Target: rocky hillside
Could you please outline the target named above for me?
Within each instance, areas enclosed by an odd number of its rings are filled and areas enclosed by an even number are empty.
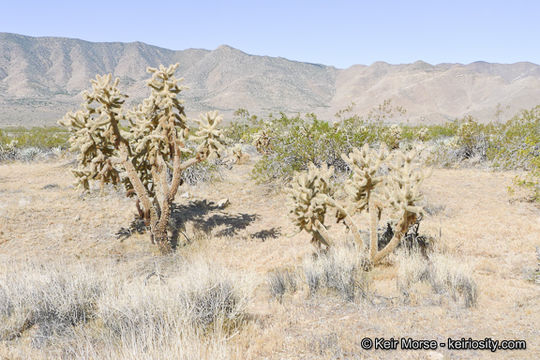
[[[145,67],[180,62],[178,73],[185,78],[185,86],[189,88],[184,94],[188,115],[194,116],[201,111],[217,109],[229,116],[239,107],[248,108],[252,113],[285,112],[314,112],[324,117],[330,117],[338,110],[355,101],[357,112],[362,113],[390,98],[408,110],[407,117],[414,122],[438,122],[471,113],[486,121],[493,119],[498,103],[504,111],[502,117],[508,116],[517,110],[540,103],[540,66],[530,63],[519,63],[506,65],[478,62],[467,65],[455,64],[430,65],[422,62],[395,66],[380,61],[369,66],[358,65],[342,70],[329,66],[292,61],[282,58],[250,55],[228,46],[221,46],[212,51],[197,49],[174,51],[140,43],[95,43],[74,39],[46,37],[32,37],[0,32],[0,126],[13,125],[39,125],[52,124],[68,110],[75,109],[82,99],[79,93],[89,87],[89,80],[97,74],[111,73],[121,78],[122,89],[130,95],[130,101],[136,101],[146,96],[144,81],[147,77]]]

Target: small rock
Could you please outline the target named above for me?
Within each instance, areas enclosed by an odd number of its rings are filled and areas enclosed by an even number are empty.
[[[81,218],[80,215],[77,215],[74,220],[76,221],[80,221]]]
[[[225,199],[222,199],[217,202],[217,206],[219,209],[223,209],[230,205],[230,202],[228,198],[223,198]]]
[[[189,192],[186,192],[181,195],[182,198],[187,198],[185,199],[190,198],[190,196]]]

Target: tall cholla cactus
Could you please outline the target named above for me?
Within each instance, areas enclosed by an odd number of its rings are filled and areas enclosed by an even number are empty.
[[[313,229],[318,230],[323,229],[323,236],[321,241],[315,234],[313,240],[330,246],[329,237],[323,224],[324,215],[329,207],[335,208],[338,222],[342,220],[351,231],[359,249],[364,245],[354,216],[366,211],[370,217],[370,239],[369,249],[371,263],[376,264],[387,255],[395,249],[411,225],[416,221],[422,210],[417,204],[421,198],[419,187],[426,175],[415,162],[417,152],[413,151],[406,153],[398,151],[389,154],[384,145],[377,151],[366,145],[361,149],[356,149],[350,154],[341,156],[349,166],[352,173],[350,178],[345,185],[345,192],[347,196],[347,204],[343,205],[333,197],[333,193],[327,180],[321,182],[319,172],[324,173],[326,168],[319,170],[311,164],[307,173],[298,174],[293,181],[292,192],[294,222],[302,230],[313,233]],[[377,226],[384,211],[391,212],[391,216],[398,219],[393,237],[387,245],[379,251],[378,246]],[[383,164],[389,167],[388,175],[381,175]]]
[[[167,67],[147,68],[152,77],[146,84],[151,88],[151,95],[133,110],[126,112],[123,107],[126,96],[118,90],[119,79],[112,80],[112,75],[98,76],[92,82],[92,93],[84,92],[85,102],[77,113],[69,113],[58,123],[69,128],[72,135],[70,139],[72,149],[80,151],[78,159],[79,167],[74,172],[80,184],[88,190],[90,181],[99,180],[101,184],[122,182],[130,194],[136,194],[139,213],[150,227],[152,242],[158,244],[162,252],[170,251],[170,243],[167,232],[167,227],[172,203],[180,185],[182,172],[189,167],[214,155],[220,150],[223,139],[220,131],[217,127],[222,119],[215,111],[201,116],[195,136],[191,136],[187,123],[182,100],[177,97],[183,91],[175,74],[178,64]],[[189,149],[186,145],[187,140],[200,142],[195,151]],[[124,119],[129,123],[129,131],[125,132],[120,129],[120,123]],[[172,181],[168,178],[172,172]]]
[[[328,206],[328,197],[333,195],[333,190],[330,185],[330,179],[333,174],[334,169],[325,165],[318,169],[314,164],[309,164],[308,171],[298,174],[293,180],[289,195],[292,207],[291,213],[294,224],[312,235],[312,242],[318,245],[330,246],[331,242],[324,225],[324,220]]]

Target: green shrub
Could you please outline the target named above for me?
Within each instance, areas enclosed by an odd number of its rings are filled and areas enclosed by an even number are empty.
[[[491,146],[488,153],[489,157],[493,160],[495,166],[504,169],[521,169],[526,171],[526,175],[515,178],[515,184],[529,188],[532,192],[533,196],[533,200],[540,201],[540,105],[528,110],[524,110],[506,123],[502,125],[491,137]]]
[[[224,135],[230,140],[234,143],[251,143],[255,134],[263,128],[264,122],[255,115],[250,115],[249,111],[245,109],[241,108],[234,112],[234,118],[230,125],[224,130]]]
[[[68,147],[68,143],[69,133],[64,129],[57,127],[34,127],[30,128],[18,127],[10,127],[0,130],[0,145],[5,146],[14,141],[17,148],[23,148],[34,147],[42,149],[48,149],[57,147],[66,148]]]

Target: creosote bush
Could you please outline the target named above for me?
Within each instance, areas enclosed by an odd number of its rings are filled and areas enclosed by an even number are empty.
[[[136,195],[139,215],[151,229],[151,241],[157,244],[163,253],[170,252],[171,246],[167,231],[167,225],[170,217],[171,205],[182,182],[182,175],[185,170],[207,159],[217,157],[224,140],[221,132],[218,128],[222,118],[217,112],[208,112],[198,118],[198,128],[190,131],[182,102],[178,97],[182,89],[180,82],[174,75],[178,64],[167,67],[147,68],[152,77],[147,83],[151,91],[150,96],[132,110],[125,110],[124,105],[126,95],[119,91],[119,78],[113,80],[111,75],[97,76],[92,82],[92,91],[83,93],[85,100],[80,110],[75,113],[68,113],[60,123],[69,129],[71,149],[79,152],[77,169],[73,171],[83,189],[88,189],[91,181],[99,181],[102,187],[106,184],[124,184],[128,195]],[[121,122],[127,122],[127,132],[121,126]]]
[[[499,168],[506,169],[519,169],[527,171],[524,175],[516,177],[515,184],[529,189],[531,193],[531,200],[540,202],[540,105],[531,109],[523,111],[501,126],[501,127],[492,137],[489,152],[489,157],[493,159],[494,165]]]

